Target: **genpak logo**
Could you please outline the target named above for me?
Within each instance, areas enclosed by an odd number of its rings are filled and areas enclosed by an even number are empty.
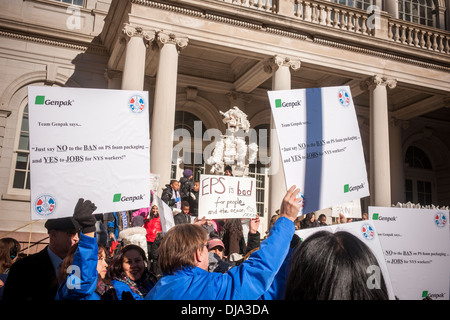
[[[350,184],[348,184],[344,185],[344,193],[352,192],[355,191],[359,191],[359,190],[364,188],[364,183],[361,183],[361,184],[354,186],[350,186]]]
[[[42,216],[48,216],[55,212],[56,206],[56,202],[53,196],[49,195],[43,195],[39,197],[38,197],[35,202],[34,204],[34,208],[37,213]]]
[[[121,192],[116,194],[114,194],[113,198],[113,202],[125,202],[129,201],[133,202],[137,200],[142,200],[144,199],[144,195],[142,194],[141,194],[138,196],[122,196]]]
[[[38,105],[43,105],[45,101],[45,96],[36,96],[35,100],[35,104]]]
[[[276,99],[275,102],[275,107],[278,108],[289,108],[287,107],[293,108],[297,106],[302,106],[302,101],[300,100],[289,102],[283,102],[282,99]]]
[[[74,104],[74,99],[60,100],[56,100],[48,99],[47,100],[45,96],[40,95],[35,97],[35,104],[38,105],[52,105],[60,107],[63,106],[72,106],[73,102]]]

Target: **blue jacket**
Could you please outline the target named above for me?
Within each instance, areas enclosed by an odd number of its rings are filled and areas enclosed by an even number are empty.
[[[271,286],[275,276],[284,262],[290,247],[290,243],[295,231],[294,222],[284,217],[280,217],[270,231],[270,236],[261,243],[260,249],[256,251],[244,262],[240,265],[231,269],[225,274],[206,271],[198,267],[185,267],[171,275],[164,275],[147,295],[144,299],[151,300],[232,300],[255,300],[259,298],[268,291]]]
[[[97,285],[98,271],[97,273],[98,252],[97,237],[87,237],[81,231],[77,249],[74,255],[72,264],[73,268],[72,271],[73,273],[67,276],[67,280],[60,285],[55,298],[57,300],[100,300],[100,296],[95,292]]]
[[[143,300],[143,297],[142,297],[138,294],[132,291],[129,285],[121,281],[117,280],[112,280],[111,283],[114,287],[116,291],[118,299],[121,300],[122,300],[122,294],[125,292],[130,292],[134,300]],[[149,281],[149,283],[147,289],[148,290],[150,290],[153,286]]]

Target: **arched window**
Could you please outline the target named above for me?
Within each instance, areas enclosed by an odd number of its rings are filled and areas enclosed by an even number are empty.
[[[16,136],[16,138],[13,156],[13,169],[14,171],[12,175],[12,188],[19,190],[30,190],[30,171],[29,148],[29,133],[28,110],[28,104],[26,98],[19,109],[19,118]]]
[[[410,146],[407,150],[405,157],[405,162],[406,168],[405,172],[406,176],[405,183],[405,194],[406,202],[418,203],[422,205],[429,205],[433,204],[434,192],[434,175],[431,161],[423,150],[415,146]]]
[[[435,20],[436,8],[435,4],[433,0],[398,0],[399,11],[399,18],[406,21],[420,24],[432,27],[436,25],[434,21]]]
[[[191,113],[184,111],[176,111],[175,118],[175,132],[174,139],[179,139],[174,142],[174,147],[172,157],[171,179],[179,179],[181,176],[184,169],[191,169],[195,180],[199,180],[200,174],[204,173],[203,146],[202,141],[206,128],[202,121],[198,117]],[[195,145],[201,146],[201,150],[196,150]]]
[[[364,10],[365,10],[369,9],[367,8],[372,5],[374,1],[372,0],[333,0],[331,1],[340,4]]]

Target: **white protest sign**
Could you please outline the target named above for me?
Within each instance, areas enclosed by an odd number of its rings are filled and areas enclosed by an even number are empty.
[[[158,210],[160,218],[162,230],[163,235],[165,235],[169,229],[170,230],[175,224],[172,209],[160,198],[155,195],[156,201],[153,203],[158,206]]]
[[[158,191],[160,175],[158,174],[152,174],[151,172],[150,177],[150,189],[156,193]]]
[[[278,136],[287,189],[294,185],[300,188],[304,198],[304,207],[301,213],[305,214],[364,197],[369,196],[369,189],[366,168],[360,134],[352,97],[349,86],[320,88],[272,91],[268,92],[274,121]]]
[[[450,270],[450,235],[448,221],[449,210],[378,207],[369,207],[369,217],[373,220],[378,232],[380,240],[385,256],[392,283],[396,296],[401,300],[420,300],[426,298],[430,298],[434,300],[449,300]]]
[[[89,89],[28,86],[28,95],[30,146],[31,206],[31,220],[72,216],[78,198],[88,199],[96,204],[98,213],[138,209],[148,207],[150,200],[150,169],[148,99],[148,92],[137,91]]]
[[[198,216],[200,220],[204,216],[208,219],[239,218],[255,218],[257,213],[256,202],[256,179],[247,177],[222,176],[216,175],[200,175],[199,201]]]
[[[332,217],[339,217],[341,213],[342,214],[347,218],[361,218],[361,208],[360,199],[358,199],[343,204],[337,205],[332,207]]]
[[[383,251],[374,223],[368,219],[364,221],[354,222],[327,226],[310,228],[298,230],[294,232],[303,240],[316,232],[325,230],[334,233],[341,231],[345,231],[351,233],[364,243],[372,252],[376,258],[385,283],[388,294],[390,300],[394,300],[395,298],[394,292],[386,262],[384,258]],[[367,266],[367,282],[369,286],[379,282],[373,281],[372,277],[377,277],[377,270],[372,266]]]

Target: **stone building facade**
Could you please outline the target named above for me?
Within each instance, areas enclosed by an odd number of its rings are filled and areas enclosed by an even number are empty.
[[[27,85],[91,88],[147,90],[150,98],[151,171],[161,175],[161,185],[181,176],[183,168],[192,168],[196,176],[209,171],[201,154],[211,148],[210,128],[226,132],[220,113],[236,105],[246,113],[260,145],[259,161],[249,169],[258,181],[258,207],[262,218],[261,232],[265,231],[268,220],[278,207],[285,189],[279,154],[274,130],[267,91],[276,90],[349,85],[354,99],[365,153],[371,196],[360,201],[364,210],[369,205],[389,206],[398,202],[406,202],[450,206],[450,1],[446,0],[185,0],[5,0],[0,3],[0,236],[11,234],[23,241],[37,242],[46,236],[42,221],[30,221],[30,209],[27,104]],[[180,139],[179,132],[189,133],[190,139]]]

